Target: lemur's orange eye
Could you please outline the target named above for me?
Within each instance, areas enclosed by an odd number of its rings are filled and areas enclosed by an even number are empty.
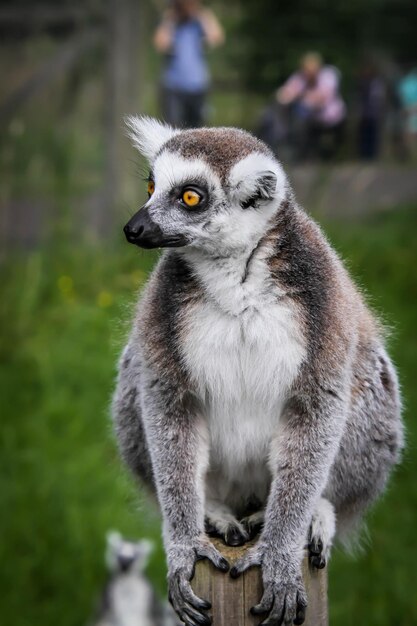
[[[201,197],[196,191],[189,189],[183,193],[182,198],[183,202],[189,207],[193,207],[197,206],[200,202],[201,201]]]
[[[154,193],[155,189],[155,185],[154,181],[150,180],[148,181],[147,190],[149,197]]]

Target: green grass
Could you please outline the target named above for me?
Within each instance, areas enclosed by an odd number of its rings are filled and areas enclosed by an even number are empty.
[[[417,560],[417,543],[415,538],[417,502],[417,456],[416,447],[417,423],[416,419],[417,401],[417,388],[414,381],[417,350],[416,309],[417,295],[415,230],[417,226],[417,210],[416,208],[382,214],[359,224],[333,223],[326,230],[347,262],[353,274],[368,293],[370,302],[374,309],[382,313],[382,319],[391,328],[390,351],[399,369],[404,399],[404,415],[409,436],[403,462],[397,471],[385,496],[368,517],[369,540],[364,542],[364,550],[353,559],[337,552],[330,568],[331,623],[345,626],[356,625],[387,626],[394,623],[402,626],[417,625],[417,598],[415,591],[414,571]]]
[[[136,487],[121,466],[113,441],[108,412],[117,355],[123,342],[135,297],[156,258],[120,243],[91,247],[71,241],[7,259],[1,268],[2,298],[0,304],[0,374],[2,423],[0,469],[0,558],[1,622],[10,626],[78,626],[86,622],[104,579],[103,551],[106,530],[114,527],[133,537],[150,536],[158,542],[150,568],[150,575],[161,591],[164,587],[164,559],[159,540],[160,525],[146,500],[140,506]],[[397,471],[388,492],[369,517],[370,540],[355,558],[336,551],[330,567],[331,626],[403,626],[417,624],[417,606],[414,575],[417,553],[415,513],[417,509],[417,454],[415,449],[417,393],[414,377],[417,348],[416,311],[417,284],[415,279],[417,207],[383,214],[358,224],[343,222],[327,224],[330,237],[368,293],[375,309],[384,311],[385,320],[392,328],[391,351],[399,368],[403,386],[409,445],[402,465]]]

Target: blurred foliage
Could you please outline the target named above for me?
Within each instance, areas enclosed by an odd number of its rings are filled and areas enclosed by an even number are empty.
[[[164,561],[160,540],[160,527],[146,499],[138,505],[137,489],[120,464],[111,430],[108,406],[114,379],[116,359],[125,338],[137,290],[143,285],[156,256],[125,245],[120,238],[119,242],[88,246],[63,239],[25,255],[15,253],[1,266],[0,275],[3,291],[0,306],[0,389],[2,408],[0,479],[0,559],[3,565],[0,571],[2,623],[15,626],[50,625],[77,626],[86,622],[105,577],[103,558],[105,532],[116,527],[131,537],[151,536],[159,546],[150,566],[150,575],[160,590],[164,589]],[[417,347],[416,316],[412,304],[417,299],[415,231],[417,226],[417,207],[385,213],[356,224],[345,221],[326,224],[332,240],[349,263],[352,271],[369,293],[376,309],[385,311],[387,324],[392,328],[392,351],[399,368],[403,385],[409,444],[402,466],[397,471],[386,496],[370,516],[370,542],[355,560],[337,551],[330,566],[330,602],[332,626],[371,626],[409,625],[417,623],[417,604],[414,592],[414,571],[417,554],[414,513],[417,506],[417,456],[415,452],[417,393],[414,378]]]
[[[247,88],[253,90],[271,91],[297,67],[301,55],[310,50],[318,50],[327,62],[334,64],[341,69],[349,84],[364,53],[378,50],[400,62],[415,61],[415,25],[417,21],[417,2],[411,0],[317,0],[245,0],[238,32],[245,42],[240,51],[239,63],[245,78]]]
[[[417,624],[417,598],[414,592],[413,571],[417,556],[417,543],[415,537],[415,512],[417,508],[417,487],[414,477],[417,471],[416,436],[417,389],[414,378],[417,349],[416,313],[417,289],[414,266],[417,259],[417,250],[412,232],[417,227],[417,212],[416,208],[403,211],[399,210],[365,219],[359,223],[328,223],[325,228],[331,240],[345,259],[353,275],[368,294],[371,306],[379,312],[389,332],[389,348],[400,374],[404,401],[404,415],[407,432],[407,446],[402,464],[397,470],[385,496],[368,517],[369,533],[365,533],[362,547],[353,558],[337,551],[331,563],[329,575],[331,624],[345,626],[387,626],[394,624],[409,626]]]
[[[153,516],[144,514],[152,506],[147,502],[139,503],[121,468],[114,445],[109,416],[109,402],[117,355],[126,330],[118,321],[129,317],[133,294],[143,282],[153,261],[151,256],[141,257],[138,264],[129,254],[97,248],[73,247],[60,243],[24,258],[10,258],[0,271],[3,288],[1,305],[0,376],[2,411],[0,478],[1,539],[0,556],[3,566],[0,571],[2,623],[11,625],[58,624],[84,624],[92,610],[94,598],[104,580],[104,544],[106,531],[115,527],[131,537],[146,535],[159,541],[160,529]],[[157,553],[155,579],[163,584],[161,548]]]

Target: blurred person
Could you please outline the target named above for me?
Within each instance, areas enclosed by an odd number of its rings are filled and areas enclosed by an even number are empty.
[[[385,84],[376,67],[374,62],[366,60],[360,70],[358,85],[358,152],[361,159],[374,159],[378,157],[380,152],[382,131],[386,106],[386,96],[387,96]]]
[[[380,76],[383,81],[385,89],[385,105],[383,125],[383,138],[386,150],[388,155],[396,159],[404,160],[407,154],[403,129],[403,110],[398,87],[403,74],[397,61],[390,54],[378,52],[378,71]]]
[[[324,158],[330,158],[335,154],[342,140],[344,124],[346,116],[346,106],[339,92],[340,84],[340,73],[336,67],[324,65],[320,54],[313,52],[309,52],[302,57],[299,70],[290,76],[283,86],[276,91],[277,102],[284,107],[290,108],[293,128],[293,134],[297,147],[299,159],[303,159],[318,155]]]
[[[178,127],[197,127],[203,125],[206,97],[210,80],[205,54],[205,46],[215,47],[221,45],[224,40],[224,34],[221,25],[212,11],[202,6],[199,0],[173,0],[164,14],[163,18],[154,35],[154,44],[158,52],[166,56],[165,65],[162,76],[162,102],[163,114],[167,122]]]
[[[293,162],[296,156],[294,153],[295,148],[293,138],[291,132],[291,117],[289,107],[282,106],[277,100],[274,94],[273,98],[268,102],[261,112],[256,122],[255,133],[258,138],[267,143],[277,157],[284,162]]]
[[[410,70],[400,81],[398,87],[399,96],[401,101],[403,110],[404,128],[405,139],[407,150],[407,156],[414,156],[416,151],[417,139],[417,67]]]

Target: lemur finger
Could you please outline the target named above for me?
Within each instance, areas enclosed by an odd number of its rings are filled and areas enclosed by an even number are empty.
[[[183,609],[185,603],[185,599],[184,599],[180,589],[179,577],[178,575],[173,577],[169,580],[169,594],[168,599],[175,611],[178,613]]]
[[[306,614],[307,601],[305,596],[299,592],[297,595],[297,599],[296,616],[292,623],[298,626],[304,623]]]
[[[198,557],[203,558],[207,558],[212,562],[214,566],[224,572],[228,571],[230,566],[228,562],[218,551],[211,543],[207,542],[199,546],[196,551]]]
[[[260,522],[253,522],[249,519],[251,518],[246,518],[241,521],[243,525],[249,536],[249,539],[252,539],[256,537],[261,531],[263,527],[263,522],[259,521]]]
[[[286,611],[285,595],[281,594],[275,596],[270,613],[266,619],[260,623],[260,626],[280,626],[284,623],[284,619]]]
[[[233,547],[244,545],[249,539],[249,535],[246,531],[242,532],[237,526],[233,526],[231,525],[226,532],[224,539],[226,544],[230,546],[235,546]]]
[[[175,611],[181,621],[181,624],[185,624],[185,626],[200,626],[198,622],[186,613],[186,607],[182,607]]]
[[[211,625],[212,621],[210,616],[196,611],[193,607],[189,606],[184,606],[183,611],[189,620],[191,620],[200,626],[207,626]]]
[[[198,622],[193,619],[186,614],[185,610],[181,610],[183,611],[177,611],[177,613],[181,621],[181,624],[183,624],[186,626],[199,626]]]
[[[211,623],[211,618],[204,614],[200,613],[187,603],[180,589],[180,580],[176,578],[170,581],[170,587],[169,600],[173,608],[183,623],[184,622],[187,626],[209,626]]]
[[[297,613],[297,593],[296,589],[287,592],[285,599],[285,611],[283,621],[286,624],[291,624],[296,619]]]
[[[230,575],[232,578],[236,578],[240,576],[243,572],[250,568],[261,564],[261,560],[258,552],[256,549],[249,550],[245,555],[234,564],[230,571]]]
[[[183,602],[182,596],[179,590],[177,582],[174,580],[169,581],[169,592],[168,599],[173,608],[178,614],[181,609]]]
[[[274,598],[273,593],[271,587],[267,587],[264,591],[263,595],[259,603],[251,608],[250,611],[253,615],[263,614],[269,612],[272,606]]]
[[[203,610],[207,610],[211,608],[211,603],[197,596],[193,591],[189,582],[182,579],[179,582],[179,588],[182,595],[186,602],[192,606],[197,609]]]

